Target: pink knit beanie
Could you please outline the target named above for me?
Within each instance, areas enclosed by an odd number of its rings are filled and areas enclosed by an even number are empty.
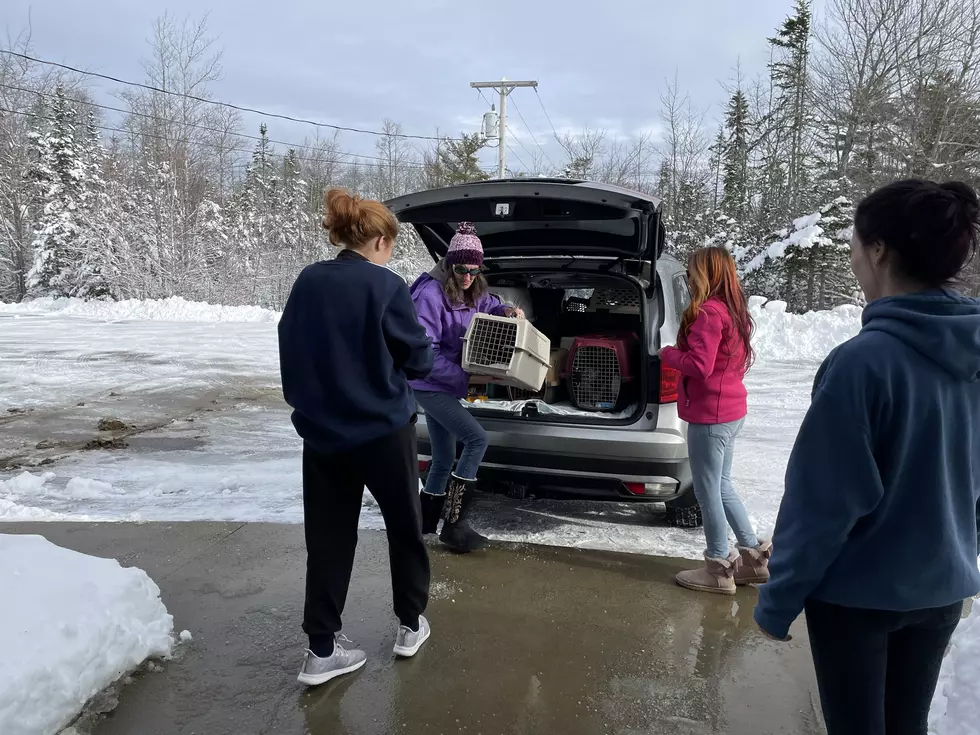
[[[469,265],[482,266],[484,261],[484,255],[481,241],[477,235],[475,226],[469,222],[460,222],[457,227],[456,234],[451,238],[450,246],[445,259],[449,265]]]

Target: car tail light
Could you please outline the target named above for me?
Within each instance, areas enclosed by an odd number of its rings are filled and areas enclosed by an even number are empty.
[[[663,498],[670,497],[676,494],[677,490],[677,482],[669,478],[662,478],[660,481],[644,483],[628,482],[623,483],[628,492],[632,495],[653,498]]]
[[[660,368],[659,399],[659,403],[672,403],[678,400],[679,383],[681,376],[680,371],[666,366],[661,363]]]
[[[418,460],[418,467],[419,473],[424,473],[430,468],[431,461],[427,460]]]

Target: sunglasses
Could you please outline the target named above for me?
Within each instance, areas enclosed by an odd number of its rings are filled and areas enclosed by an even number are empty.
[[[483,273],[484,269],[480,267],[472,269],[467,268],[463,265],[455,265],[453,269],[454,273],[461,276],[468,275],[475,278]]]

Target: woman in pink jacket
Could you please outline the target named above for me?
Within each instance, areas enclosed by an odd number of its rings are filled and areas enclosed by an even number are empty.
[[[759,541],[731,481],[735,441],[747,414],[747,392],[742,379],[753,358],[751,343],[752,323],[731,254],[723,248],[711,247],[696,251],[689,259],[688,277],[691,302],[683,315],[677,347],[664,347],[660,354],[663,364],[682,373],[678,408],[680,417],[689,423],[688,442],[695,494],[701,507],[707,544],[704,567],[679,573],[676,579],[680,585],[690,589],[723,594],[735,594],[737,584],[764,583],[769,577],[768,564],[772,544]],[[728,530],[730,524],[738,543],[737,550],[730,550]]]

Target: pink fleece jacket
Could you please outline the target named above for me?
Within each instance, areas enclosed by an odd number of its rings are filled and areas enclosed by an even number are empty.
[[[700,314],[691,326],[687,340],[687,348],[665,347],[660,354],[663,365],[679,370],[682,376],[679,389],[678,414],[684,421],[697,424],[720,424],[739,420],[747,416],[747,392],[743,381],[745,369],[745,355],[743,346],[734,322],[726,306],[720,299],[712,298],[704,303]]]

